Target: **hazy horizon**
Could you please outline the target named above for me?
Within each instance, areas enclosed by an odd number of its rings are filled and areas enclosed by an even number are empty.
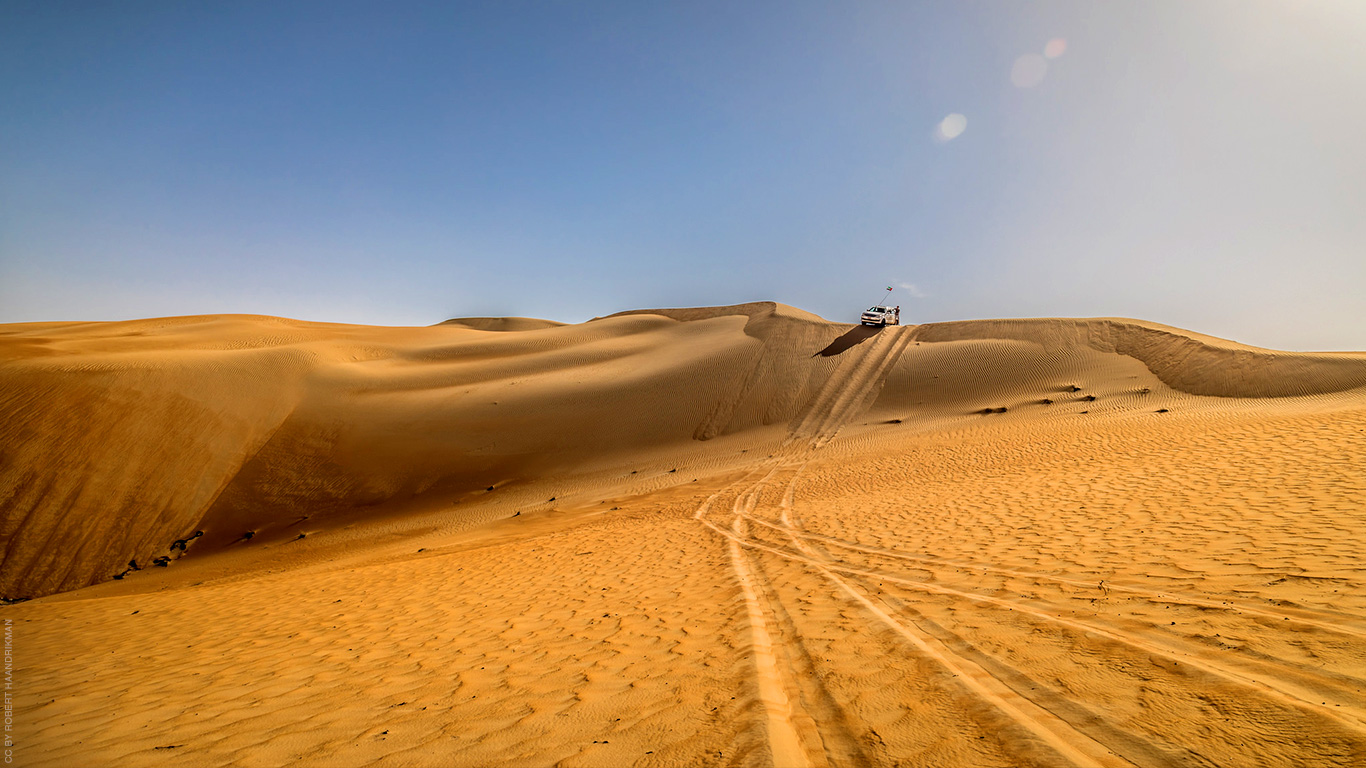
[[[721,3],[674,5],[519,3],[479,5],[5,3],[0,12],[0,323],[247,312],[344,323],[423,326],[460,316],[531,316],[574,322],[627,309],[778,301],[849,323],[890,284],[907,322],[1043,316],[1139,318],[1268,348],[1365,351],[1366,195],[1366,6],[1345,1],[1296,6],[1267,2],[1159,2],[1103,7],[1077,2],[913,4]]]

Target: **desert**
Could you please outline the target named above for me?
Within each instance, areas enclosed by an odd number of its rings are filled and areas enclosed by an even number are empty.
[[[1366,768],[1366,98],[1366,4],[1360,0],[1047,1],[323,2],[0,1],[0,623],[4,680],[0,768]]]
[[[1366,762],[1366,352],[1279,352],[1125,318],[979,320],[872,328],[830,321],[780,303],[629,311],[571,325],[528,318],[468,318],[425,327],[355,326],[240,314],[0,326],[0,582],[19,765],[732,766],[1348,766]]]

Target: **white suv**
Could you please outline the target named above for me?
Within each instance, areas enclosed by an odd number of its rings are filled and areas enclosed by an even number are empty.
[[[868,326],[878,326],[899,325],[899,307],[873,306],[861,314],[861,324]]]

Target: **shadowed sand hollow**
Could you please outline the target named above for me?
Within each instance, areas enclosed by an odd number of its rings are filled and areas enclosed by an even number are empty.
[[[523,318],[466,318],[426,328],[376,328],[236,315],[0,326],[0,586],[12,642],[16,765],[746,766],[1345,766],[1366,761],[1366,354],[1273,352],[1131,319],[991,320],[876,329],[837,324],[780,304],[628,312],[573,325]]]

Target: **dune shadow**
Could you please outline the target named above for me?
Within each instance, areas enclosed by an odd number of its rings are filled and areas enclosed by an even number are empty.
[[[883,330],[884,326],[874,326],[858,325],[853,328],[833,341],[825,348],[814,354],[813,357],[818,356],[828,357],[837,355],[879,333]]]

